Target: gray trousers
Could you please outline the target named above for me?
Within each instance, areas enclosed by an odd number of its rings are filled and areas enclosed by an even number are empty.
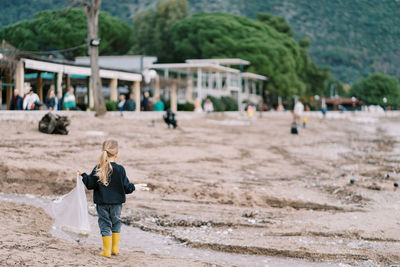
[[[120,217],[121,212],[122,208],[122,204],[107,205],[103,205],[97,204],[96,207],[97,212],[98,216],[98,222],[100,230],[102,236],[111,236],[113,232],[114,233],[120,233],[120,231],[122,224]]]

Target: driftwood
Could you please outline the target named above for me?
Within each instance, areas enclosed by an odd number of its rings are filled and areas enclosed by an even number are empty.
[[[66,117],[68,116],[63,116],[55,115],[50,112],[45,115],[42,118],[39,123],[39,131],[43,133],[50,134],[56,134],[67,135],[68,133],[67,126],[70,125],[70,120]]]

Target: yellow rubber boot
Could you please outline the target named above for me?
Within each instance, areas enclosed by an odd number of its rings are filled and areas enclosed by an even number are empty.
[[[111,257],[111,248],[112,236],[104,236],[102,237],[103,243],[103,247],[104,251],[100,254],[100,256],[107,257]]]
[[[119,243],[120,233],[112,233],[112,253],[113,255],[117,255],[120,254],[119,247]]]

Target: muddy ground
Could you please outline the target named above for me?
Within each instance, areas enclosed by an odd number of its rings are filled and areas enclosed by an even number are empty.
[[[160,119],[140,119],[134,116],[97,118],[85,113],[69,113],[72,121],[69,136],[45,135],[37,131],[38,115],[21,117],[3,116],[0,122],[0,191],[7,193],[46,195],[62,195],[74,188],[75,170],[79,168],[89,172],[96,163],[103,139],[116,138],[120,144],[119,163],[124,166],[131,181],[135,183],[147,183],[151,190],[147,192],[136,192],[129,196],[122,213],[124,223],[148,231],[168,236],[190,247],[242,254],[286,257],[354,265],[383,266],[400,263],[400,194],[392,184],[400,179],[400,153],[399,140],[396,136],[399,116],[395,114],[389,117],[358,114],[323,120],[314,115],[310,115],[308,125],[296,136],[290,134],[290,113],[270,113],[251,119],[236,114],[215,114],[205,117],[182,116],[181,129],[167,129]],[[61,255],[55,262],[42,262],[64,264],[75,252],[68,250],[68,242],[50,237],[48,230],[51,224],[50,217],[42,224],[35,223],[35,213],[41,212],[19,204],[1,203],[1,213],[6,212],[0,227],[8,229],[7,241],[0,241],[0,265],[9,260],[31,263],[29,253],[41,250],[45,257],[53,254],[50,248],[44,249],[49,241]],[[129,252],[143,260],[143,264],[154,263],[177,265],[182,263],[182,259],[157,255],[143,255],[138,252]],[[36,242],[32,249],[25,249],[29,255],[13,258],[12,250],[24,250],[25,243],[10,233],[16,233]],[[90,260],[101,262],[96,255],[99,249],[89,245],[82,245],[84,253],[80,264],[85,265]],[[214,263],[185,259],[185,265]],[[32,230],[19,230],[21,225],[29,225]],[[87,196],[91,203],[91,192]],[[16,219],[20,224],[12,224]],[[356,182],[350,185],[350,179]]]

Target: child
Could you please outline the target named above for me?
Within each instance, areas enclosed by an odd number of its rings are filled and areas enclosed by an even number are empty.
[[[303,128],[306,128],[306,125],[308,121],[306,117],[303,117]]]
[[[103,242],[103,251],[99,256],[109,257],[120,253],[118,247],[121,227],[122,223],[120,217],[122,205],[126,200],[126,194],[132,193],[135,189],[134,184],[130,183],[126,175],[124,167],[114,162],[118,156],[118,143],[114,140],[107,140],[103,143],[102,152],[99,160],[99,164],[94,168],[90,175],[83,173],[79,170],[77,171],[82,177],[83,182],[89,190],[94,189],[93,199],[96,204],[96,208],[98,216],[98,222]]]

